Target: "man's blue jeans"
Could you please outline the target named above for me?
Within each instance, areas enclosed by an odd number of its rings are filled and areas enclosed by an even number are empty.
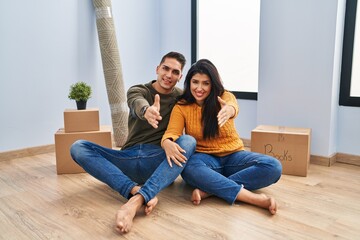
[[[242,187],[248,190],[256,190],[270,185],[278,181],[281,177],[282,167],[281,163],[273,157],[257,153],[246,151],[240,151],[223,157],[218,157],[210,154],[198,153],[193,154],[188,161],[184,170],[181,174],[185,182],[205,192],[220,197],[232,205],[235,201],[237,196]]]
[[[153,198],[164,188],[171,184],[180,174],[183,170],[186,164],[180,167],[173,163],[171,168],[167,162],[165,152],[160,146],[149,144],[141,144],[121,150],[117,150],[106,148],[88,141],[82,140],[78,140],[72,146],[70,150],[72,158],[87,172],[99,180],[105,183],[118,192],[124,197],[128,199],[132,196],[130,193],[133,187],[139,184],[143,184],[138,193],[144,197],[146,203]],[[192,136],[186,135],[182,135],[176,142],[187,152],[184,155],[189,159],[194,152],[196,147],[196,141]]]

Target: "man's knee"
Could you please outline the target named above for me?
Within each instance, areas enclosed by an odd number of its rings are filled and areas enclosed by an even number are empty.
[[[79,140],[75,141],[71,146],[70,149],[70,153],[72,157],[74,160],[78,158],[78,157],[83,151],[85,141],[83,140]]]

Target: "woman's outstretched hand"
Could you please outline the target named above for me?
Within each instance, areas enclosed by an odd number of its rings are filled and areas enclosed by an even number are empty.
[[[221,110],[219,112],[217,116],[218,122],[218,124],[221,128],[228,120],[229,119],[235,115],[235,111],[234,107],[229,105],[222,99],[218,96],[218,100],[221,106]]]

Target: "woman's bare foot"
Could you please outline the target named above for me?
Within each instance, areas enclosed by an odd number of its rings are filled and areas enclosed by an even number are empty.
[[[277,205],[275,199],[264,194],[259,194],[251,192],[246,189],[242,188],[237,196],[236,200],[248,203],[263,208],[268,209],[271,214],[276,214],[277,210]]]
[[[205,192],[200,190],[201,189],[194,189],[192,193],[191,201],[192,201],[194,205],[199,205],[202,199],[204,199],[211,196],[211,195]]]
[[[149,215],[155,207],[156,206],[158,202],[158,198],[156,197],[155,197],[152,199],[146,204],[145,209],[145,211],[144,209],[146,215]]]
[[[276,214],[277,209],[277,205],[275,200],[273,197],[269,197],[264,194],[257,194],[258,196],[258,198],[254,200],[253,204],[263,208],[266,209],[268,209],[271,214]]]
[[[276,214],[277,210],[277,205],[275,199],[272,197],[268,197],[267,195],[263,194],[255,194],[258,195],[258,198],[254,200],[253,204],[263,208],[266,209],[268,209],[271,214]]]
[[[270,203],[269,209],[270,213],[274,215],[276,214],[277,210],[277,204],[274,198],[272,197],[270,197],[271,205]]]

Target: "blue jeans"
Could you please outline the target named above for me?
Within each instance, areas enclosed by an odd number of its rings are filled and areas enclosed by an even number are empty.
[[[94,177],[110,186],[113,189],[118,192],[124,197],[128,199],[132,196],[130,193],[133,187],[143,184],[138,193],[144,197],[146,203],[153,198],[164,188],[171,184],[180,174],[186,165],[185,162],[182,168],[173,163],[171,168],[167,162],[165,152],[160,146],[149,144],[141,144],[130,147],[123,150],[117,150],[106,148],[91,142],[83,140],[77,140],[71,147],[70,152],[73,159],[87,172]],[[183,154],[189,159],[194,152],[196,147],[196,141],[192,136],[186,135],[182,135],[176,142],[187,152]]]
[[[188,161],[184,170],[181,175],[185,182],[205,192],[220,197],[232,205],[235,201],[237,196],[242,187],[248,190],[254,190],[268,186],[278,181],[281,177],[282,167],[281,163],[273,157],[257,153],[246,151],[240,151],[223,157],[218,157],[210,154],[198,153],[193,154]]]

